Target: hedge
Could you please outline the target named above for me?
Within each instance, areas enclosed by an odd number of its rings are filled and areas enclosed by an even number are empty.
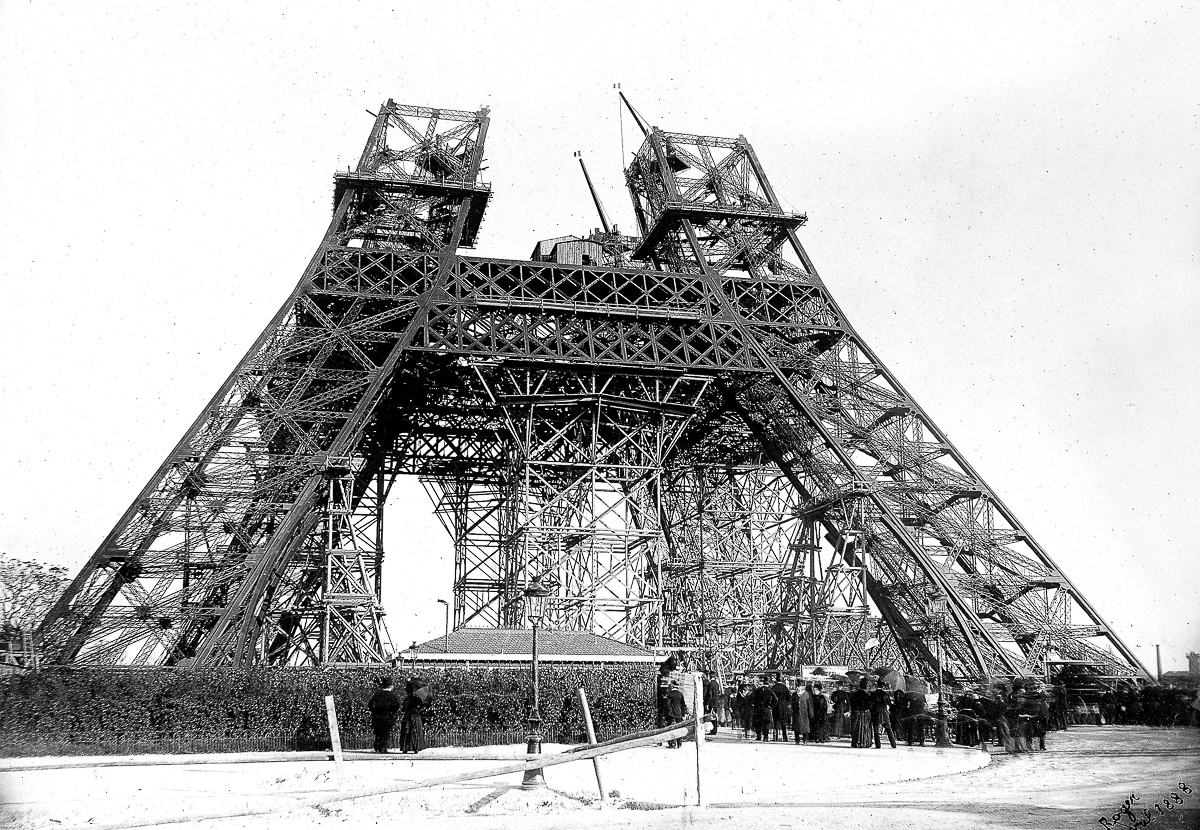
[[[400,693],[412,670],[368,668],[326,669],[281,668],[237,669],[155,669],[50,667],[39,672],[0,677],[0,754],[27,754],[38,749],[52,753],[150,751],[219,751],[227,749],[303,749],[329,746],[324,696],[335,697],[342,739],[350,749],[370,747],[368,701],[382,675],[392,676]],[[426,728],[434,744],[510,743],[523,736],[531,699],[529,666],[493,666],[422,667],[415,672],[434,689],[434,700],[426,716]],[[636,664],[588,665],[543,665],[538,689],[547,740],[582,740],[582,723],[574,698],[577,687],[587,688],[592,717],[602,738],[653,726],[654,666]]]

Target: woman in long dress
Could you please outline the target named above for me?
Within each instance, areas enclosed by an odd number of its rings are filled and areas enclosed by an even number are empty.
[[[858,689],[849,695],[851,744],[852,748],[871,748],[873,742],[870,718],[870,711],[871,703],[870,694],[867,690],[868,680],[864,677],[859,681]]]
[[[830,701],[833,709],[832,718],[832,727],[831,732],[834,737],[845,737],[847,725],[847,715],[849,708],[849,693],[843,688],[843,683],[839,681],[834,692],[830,696]]]
[[[427,708],[428,688],[423,682],[413,679],[406,683],[406,696],[402,706],[403,718],[401,723],[400,740],[400,752],[405,753],[417,753],[427,747],[423,722],[423,710]],[[425,689],[425,695],[420,693]]]

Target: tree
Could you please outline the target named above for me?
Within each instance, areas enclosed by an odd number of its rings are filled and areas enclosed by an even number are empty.
[[[42,620],[66,588],[69,578],[66,568],[58,566],[49,566],[40,562],[19,559],[0,553],[0,628],[10,630],[32,631]]]

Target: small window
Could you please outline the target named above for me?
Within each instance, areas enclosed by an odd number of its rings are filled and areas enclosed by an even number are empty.
[[[590,255],[585,253],[586,254],[582,254],[582,264],[586,266],[593,264],[592,259]]]

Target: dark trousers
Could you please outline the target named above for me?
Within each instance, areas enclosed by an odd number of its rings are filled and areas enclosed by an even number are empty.
[[[666,725],[673,725],[681,723],[683,718],[671,715],[667,715],[665,719],[666,721]],[[682,739],[672,739],[667,742],[667,748],[680,748],[682,744]]]
[[[770,733],[772,722],[772,714],[769,712],[761,712],[755,711],[753,718],[754,728],[756,736],[756,740],[763,741],[768,741],[770,738]]]
[[[372,727],[374,734],[374,751],[378,753],[386,753],[395,721],[394,719],[372,718]]]
[[[920,746],[925,746],[925,726],[923,714],[911,714],[906,717],[904,722],[906,727],[906,741],[910,747],[914,741],[919,741]]]
[[[961,712],[956,728],[956,743],[967,746],[977,746],[980,742],[980,737],[977,722],[970,717],[967,713]]]
[[[787,718],[776,713],[774,721],[774,736],[775,740],[779,740],[780,731],[782,731],[782,741],[786,742],[788,740],[787,727],[788,720],[790,719],[790,712]]]
[[[891,746],[894,749],[897,745],[893,729],[889,712],[885,710],[882,711],[874,710],[871,713],[871,718],[872,730],[874,738],[874,745],[877,749],[881,747],[880,736],[880,730],[881,726],[885,730]]]

